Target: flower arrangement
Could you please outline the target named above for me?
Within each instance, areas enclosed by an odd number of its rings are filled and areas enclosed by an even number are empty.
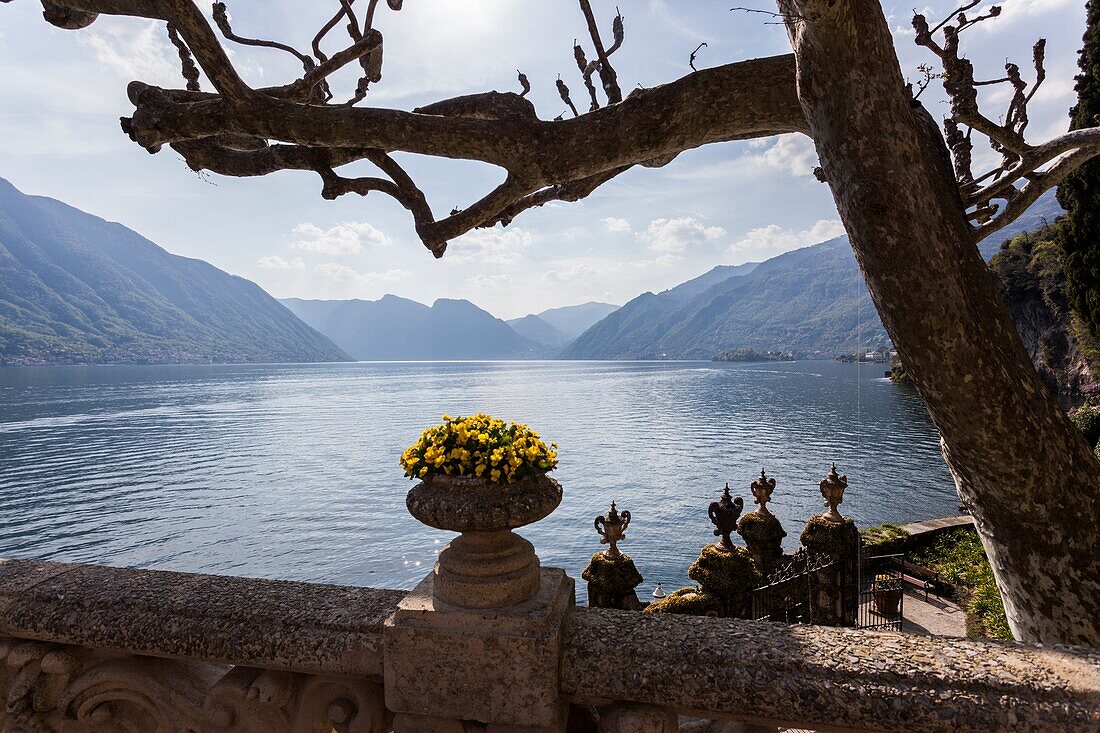
[[[557,444],[545,444],[537,433],[525,425],[501,420],[480,413],[469,417],[442,415],[443,423],[424,430],[419,440],[404,451],[399,462],[409,478],[425,478],[432,475],[465,476],[485,478],[494,483],[511,483],[555,469],[557,462]]]

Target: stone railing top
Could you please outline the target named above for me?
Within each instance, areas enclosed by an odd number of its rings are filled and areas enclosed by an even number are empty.
[[[907,524],[902,527],[910,536],[917,536],[930,533],[937,533],[956,528],[974,525],[975,521],[971,515],[959,515],[959,516],[935,518],[915,522]]]
[[[1016,644],[695,617],[645,614],[599,609],[575,609],[566,628],[561,673],[562,691],[575,702],[629,701],[673,706],[682,713],[823,730],[1019,731],[1100,730],[1100,649],[1052,648]]]
[[[205,661],[302,672],[378,676],[382,674],[382,625],[406,592],[353,587],[7,559],[0,559],[0,635],[116,650],[141,655],[180,657]]]
[[[580,608],[568,612],[561,642],[560,690],[572,702],[600,705],[612,702],[648,703],[673,708],[682,713],[820,730],[1023,731],[1100,731],[1100,650],[1025,645],[719,619]],[[406,594],[399,591],[17,560],[0,560],[0,635],[159,657],[172,657],[292,672],[381,677],[383,672],[383,627]]]

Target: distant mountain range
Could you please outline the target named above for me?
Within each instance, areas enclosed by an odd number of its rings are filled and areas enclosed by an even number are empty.
[[[0,179],[0,364],[73,363],[285,362],[347,360],[347,355],[326,338],[302,322],[256,284],[224,272],[203,261],[173,255],[124,226],[95,217],[53,199],[24,195],[5,179]]]
[[[790,352],[800,357],[834,355],[864,348],[879,349],[890,343],[873,304],[846,235],[820,244],[789,252],[760,263],[716,267],[699,277],[658,294],[644,293],[603,319],[563,349],[560,357],[572,359],[709,359],[722,352],[739,349]],[[1005,240],[1057,218],[1062,212],[1050,190],[1013,224],[981,243],[979,249],[987,261]]]
[[[889,341],[876,313],[846,236],[787,253],[763,262],[732,268],[716,268],[698,278],[658,294],[644,293],[596,324],[563,350],[562,358],[597,359],[709,359],[721,352],[736,348],[791,352],[802,356],[834,354],[863,347],[879,348]]]
[[[467,300],[439,299],[431,306],[393,295],[387,295],[378,300],[307,300],[292,298],[281,300],[283,304],[305,322],[331,338],[338,345],[358,360],[508,359],[551,358],[576,335],[617,307],[608,304],[592,303],[554,309],[507,322],[497,318]]]
[[[723,352],[781,352],[801,356],[830,356],[889,345],[846,236],[789,252],[759,263],[718,266],[700,276],[659,293],[644,293],[621,307],[595,302],[547,310],[505,322],[466,300],[438,299],[430,306],[389,294],[378,300],[274,300],[255,284],[221,271],[204,262],[173,255],[121,225],[108,222],[48,198],[26,196],[0,178],[0,363],[211,362],[366,360],[529,359],[710,359]],[[1054,219],[1062,212],[1049,192],[1022,218],[979,247],[990,258],[1005,239]]]

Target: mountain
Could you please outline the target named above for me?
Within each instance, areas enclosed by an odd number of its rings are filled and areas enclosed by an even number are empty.
[[[378,301],[350,300],[306,300],[291,298],[279,301],[305,322],[328,337],[354,358],[362,360],[398,360],[411,358],[404,347],[406,335],[414,326],[427,318],[432,308],[420,303],[392,295],[387,295]]]
[[[548,355],[544,347],[516,332],[512,327],[466,300],[439,299],[430,307],[392,294],[375,301],[356,300],[334,301],[287,299],[282,301],[290,310],[359,360],[431,360],[535,358]]]
[[[846,236],[813,246],[788,252],[764,262],[735,270],[717,268],[694,280],[658,294],[644,293],[593,326],[565,349],[562,358],[660,359],[665,358],[709,358],[728,349],[749,348],[764,352],[781,351],[802,355],[835,354],[863,347],[883,347],[889,342],[879,321]]]
[[[680,303],[686,302],[706,291],[711,287],[727,280],[732,277],[750,274],[760,263],[745,263],[740,265],[719,265],[700,276],[662,292],[660,295],[666,295],[673,300]]]
[[[605,317],[564,349],[562,358],[613,359],[710,358],[723,351],[742,349],[790,352],[803,356],[850,353],[859,348],[884,348],[890,341],[877,315],[846,236],[829,241],[783,254],[762,263],[715,267],[703,275],[657,294],[645,293]],[[1051,190],[1046,192],[1020,219],[980,243],[980,250],[987,261],[999,250],[1002,241],[1058,217],[1062,212]]]
[[[562,307],[549,309],[536,314],[543,321],[567,335],[570,339],[578,336],[602,319],[619,308],[619,306],[600,302],[589,302],[578,305]]]
[[[544,346],[552,348],[563,346],[572,340],[573,336],[551,325],[539,316],[531,314],[521,318],[507,320],[508,325],[522,336]]]
[[[253,283],[224,272],[203,261],[174,255],[120,224],[106,221],[50,198],[25,195],[0,178],[0,364],[73,363],[285,362],[346,360],[348,356]]]

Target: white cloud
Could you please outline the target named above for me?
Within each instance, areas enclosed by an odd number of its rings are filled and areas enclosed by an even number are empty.
[[[297,257],[292,260],[288,261],[277,255],[262,257],[257,260],[257,266],[262,269],[281,270],[285,271],[294,270],[300,270],[304,268],[304,263],[301,257]]]
[[[492,275],[478,274],[465,280],[471,284],[478,287],[498,287],[509,284],[512,279],[511,275],[502,273]]]
[[[610,281],[620,284],[626,279],[635,280],[639,274],[648,275],[656,271],[667,270],[684,262],[684,258],[675,254],[664,254],[650,259],[621,261],[595,257],[559,261],[553,268],[542,273],[538,278],[542,281],[555,284],[591,284],[595,285],[606,284]]]
[[[766,258],[787,251],[837,237],[844,233],[843,224],[837,219],[823,219],[818,221],[809,228],[801,231],[784,228],[774,224],[751,230],[745,234],[744,238],[730,246],[730,252],[745,256],[749,259]]]
[[[473,262],[500,265],[514,265],[521,259],[523,250],[532,244],[533,238],[531,234],[523,229],[512,227],[505,229],[491,228],[473,230],[454,240],[448,248],[447,258],[454,262]]]
[[[412,273],[402,269],[390,269],[379,272],[367,272],[361,273],[345,265],[334,262],[330,262],[314,266],[314,273],[325,279],[340,283],[366,285],[397,282],[405,279]]]
[[[638,235],[640,239],[648,243],[650,250],[671,253],[683,252],[689,245],[709,242],[720,238],[726,234],[726,230],[719,226],[708,226],[691,216],[672,219],[657,219],[650,222],[645,232]]]
[[[392,240],[384,233],[367,222],[341,222],[325,231],[309,222],[296,225],[293,232],[303,238],[290,244],[293,249],[336,255],[354,254],[362,251],[366,246],[377,247],[387,247],[393,244]]]
[[[149,84],[182,86],[183,81],[181,69],[176,52],[168,40],[163,23],[150,21],[136,25],[99,27],[99,24],[79,35],[79,41],[90,49],[101,67],[126,80],[139,79]]]
[[[998,23],[1002,27],[1020,20],[1035,19],[1077,4],[1076,0],[1010,0],[1006,2],[993,3],[1001,7],[1001,14],[997,19],[979,23],[976,27],[986,33],[997,34],[1000,30]],[[992,3],[972,12],[974,17],[988,14]],[[928,15],[930,19],[936,16]]]
[[[817,154],[813,143],[808,137],[801,135],[785,135],[779,137],[774,144],[757,157],[764,166],[784,171],[793,176],[809,175],[817,164]]]
[[[673,178],[695,182],[729,181],[780,172],[796,177],[808,176],[818,163],[817,152],[811,139],[803,135],[790,134],[771,139],[753,140],[746,144],[747,152],[735,158],[699,166],[672,174]]]
[[[626,219],[614,217],[609,217],[600,220],[601,222],[609,232],[619,233],[630,232],[632,229],[630,224]]]
[[[544,281],[552,283],[574,283],[593,280],[600,277],[603,270],[585,262],[566,264],[557,268],[546,271],[540,276]]]

